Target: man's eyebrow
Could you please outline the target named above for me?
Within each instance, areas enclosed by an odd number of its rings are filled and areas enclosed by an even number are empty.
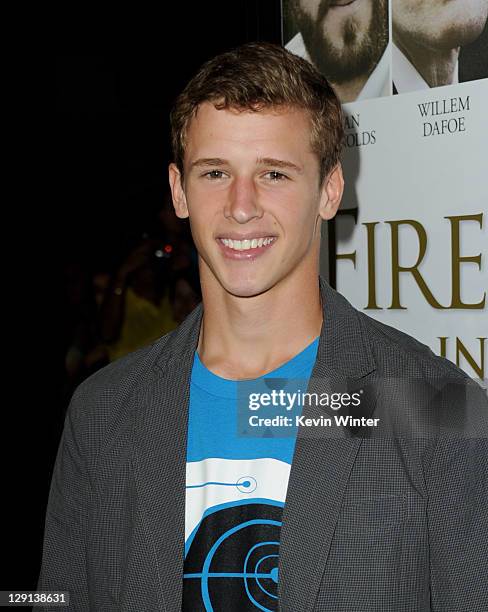
[[[218,166],[228,165],[228,161],[221,158],[200,158],[191,163],[191,168],[197,167],[201,167]]]
[[[302,168],[290,161],[289,161],[265,157],[267,158],[260,158],[256,161],[261,165],[272,166],[285,169],[290,169],[295,171],[299,173],[303,172]]]
[[[284,169],[290,169],[299,173],[303,172],[302,168],[290,161],[282,160],[274,158],[267,157],[263,158],[257,158],[257,165],[272,166]],[[191,163],[191,168],[200,167],[207,167],[224,166],[229,165],[229,161],[221,158],[200,158]]]

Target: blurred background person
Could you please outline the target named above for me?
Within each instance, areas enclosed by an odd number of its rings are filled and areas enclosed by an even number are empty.
[[[181,323],[201,301],[201,292],[199,278],[196,268],[193,267],[178,271],[174,274],[170,284],[169,297],[171,305],[173,317],[177,324]]]
[[[173,249],[170,244],[144,234],[140,242],[129,254],[114,274],[102,308],[102,337],[107,345],[110,362],[153,341],[176,327],[176,323],[173,318],[167,292],[170,273],[170,265],[168,261],[171,257]]]
[[[172,288],[176,277],[190,279],[192,270],[196,270],[197,260],[187,221],[178,219],[175,214],[170,198],[165,196],[162,207],[159,211],[155,220],[150,223],[151,229],[145,232],[116,270],[113,275],[102,306],[101,324],[102,338],[106,344],[110,362],[150,343],[172,330],[182,321],[181,312],[191,312],[185,307],[183,286],[179,286],[175,292]],[[175,317],[173,305],[170,299],[170,289],[173,297],[177,294],[177,311]],[[190,286],[196,285],[190,280]]]
[[[488,0],[407,0],[392,0],[393,52],[393,93],[401,93],[446,85],[455,84],[462,81],[464,72],[461,65],[463,59],[462,48],[476,40],[482,33],[486,25],[488,14]],[[468,80],[488,77],[488,56],[485,44],[484,56],[480,66],[478,76],[471,74]]]
[[[312,62],[315,66],[331,83],[342,103],[385,96],[391,94],[389,36],[388,0],[285,0],[284,9],[285,20],[293,21],[290,28],[298,31],[285,46],[290,51]]]

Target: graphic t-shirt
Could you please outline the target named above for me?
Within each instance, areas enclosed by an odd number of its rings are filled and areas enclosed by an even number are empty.
[[[258,422],[261,410],[248,401],[250,390],[259,393],[274,391],[275,400],[280,390],[294,392],[306,389],[316,357],[319,338],[284,365],[254,381],[235,381],[222,378],[209,371],[195,354],[191,377],[186,480],[185,551],[183,586],[183,612],[277,611],[278,559],[281,521],[296,438],[296,426],[270,427],[249,425]],[[293,414],[279,404],[274,413],[281,417]]]

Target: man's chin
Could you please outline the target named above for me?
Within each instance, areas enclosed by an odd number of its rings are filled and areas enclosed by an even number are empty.
[[[226,293],[232,296],[242,298],[251,298],[261,295],[269,290],[274,284],[270,279],[256,278],[237,278],[234,276],[231,278],[220,278],[219,283]]]
[[[230,295],[241,298],[250,298],[258,296],[268,291],[269,287],[267,286],[263,286],[257,283],[243,284],[236,284],[234,283],[228,286],[224,286],[225,291]]]

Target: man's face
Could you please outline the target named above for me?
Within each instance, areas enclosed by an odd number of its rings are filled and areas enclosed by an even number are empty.
[[[488,15],[488,0],[392,0],[392,19],[394,36],[401,40],[413,39],[416,45],[421,45],[432,50],[447,50],[468,44],[477,38],[481,34]]]
[[[334,83],[341,84],[363,75],[369,74],[379,60],[388,42],[388,0],[294,0],[296,21],[303,38],[306,48],[313,63],[321,73]]]
[[[310,275],[317,259],[320,239],[320,214],[324,219],[336,212],[326,187],[319,187],[319,162],[310,145],[310,126],[308,115],[302,110],[239,112],[232,110],[216,110],[211,103],[203,103],[188,128],[184,165],[184,181],[181,189],[180,176],[174,165],[170,165],[170,177],[177,216],[189,216],[192,235],[200,257],[202,285],[215,280],[230,294],[242,297],[258,295],[270,289],[282,280],[301,273]]]

